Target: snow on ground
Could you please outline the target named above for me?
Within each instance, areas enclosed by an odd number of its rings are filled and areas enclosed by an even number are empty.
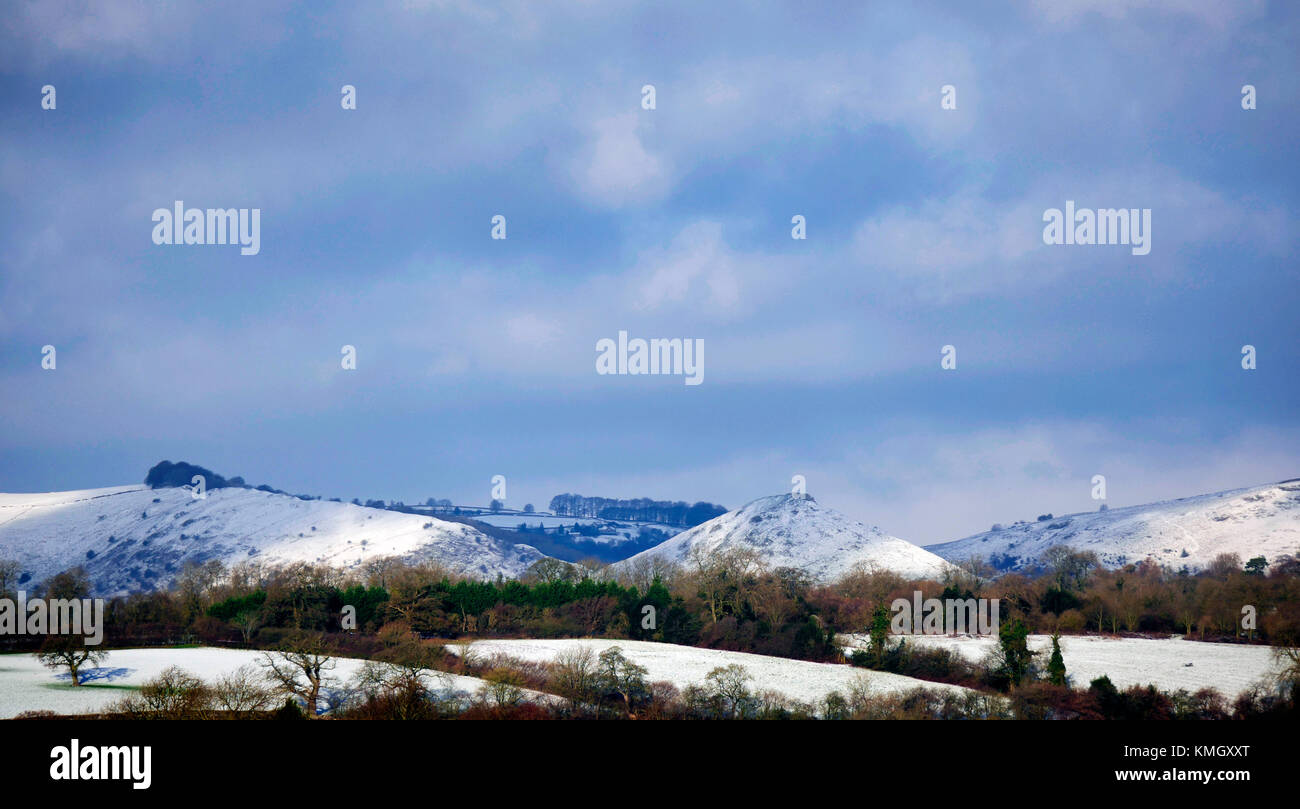
[[[639,560],[657,557],[684,564],[697,549],[712,555],[736,548],[758,550],[768,568],[788,567],[799,568],[822,580],[834,580],[860,565],[890,570],[907,577],[939,580],[953,566],[928,550],[887,534],[877,527],[869,527],[821,505],[809,495],[784,494],[759,498],[736,510],[723,514],[619,563],[623,569],[631,569]]]
[[[515,530],[522,522],[530,529],[544,528],[552,534],[561,526],[573,531],[577,525],[598,526],[605,529],[612,529],[612,533],[599,533],[592,536],[581,535],[574,538],[597,543],[615,545],[639,538],[642,528],[661,531],[670,537],[683,532],[683,527],[657,523],[547,515],[510,513],[512,514],[490,514],[466,515],[477,521],[505,529]]]
[[[1062,636],[1060,640],[1063,658],[1071,684],[1077,688],[1087,688],[1091,680],[1106,675],[1119,688],[1150,684],[1167,691],[1185,689],[1192,692],[1205,687],[1213,687],[1230,698],[1270,675],[1275,670],[1270,647],[1264,646],[1201,642],[1183,639],[1179,636],[1156,639],[1085,636]],[[996,644],[996,637],[914,635],[907,637],[908,642],[922,646],[952,648],[971,661],[981,661]],[[1036,661],[1044,667],[1052,649],[1048,635],[1030,635],[1028,641],[1031,650],[1041,652]],[[866,636],[840,636],[850,648],[866,646]]]
[[[62,714],[93,713],[120,699],[170,666],[178,666],[210,683],[246,665],[257,666],[263,655],[262,651],[210,648],[150,648],[140,649],[109,650],[106,659],[81,686],[72,687],[67,672],[59,673],[43,666],[33,654],[0,654],[0,719],[10,718],[24,711],[47,710]],[[438,672],[431,679],[431,688],[476,695],[485,683],[482,679]],[[360,669],[365,660],[339,657],[331,675],[341,683],[351,679]],[[549,698],[527,690],[527,696]]]
[[[772,690],[799,701],[816,703],[836,689],[843,695],[854,681],[864,678],[876,694],[906,691],[918,686],[941,690],[966,691],[959,687],[838,664],[811,662],[748,653],[707,649],[646,641],[599,639],[499,639],[475,641],[470,649],[480,656],[501,653],[526,661],[553,662],[562,652],[584,646],[598,654],[613,646],[620,646],[627,658],[647,669],[647,682],[668,681],[680,689],[693,685],[702,685],[710,670],[735,663],[742,666],[754,677],[749,686],[751,691]],[[447,648],[456,653],[460,651],[454,644]]]
[[[1243,562],[1260,555],[1272,563],[1281,555],[1300,553],[1300,479],[1273,484],[1108,510],[1058,516],[1051,519],[1013,524],[954,541],[926,546],[927,550],[953,562],[963,562],[975,555],[989,561],[995,556],[1005,556],[1000,565],[1019,569],[1034,563],[1044,551],[1055,545],[1066,545],[1080,551],[1094,551],[1105,566],[1116,567],[1150,558],[1172,568],[1206,568],[1219,553],[1237,553]]]
[[[195,499],[187,489],[131,486],[39,494],[0,494],[0,557],[19,560],[26,581],[36,582],[78,564],[87,570],[99,596],[165,587],[187,561],[223,560],[227,565],[247,560],[275,564],[302,561],[353,569],[368,560],[386,556],[438,561],[463,574],[486,579],[516,576],[544,556],[531,546],[498,541],[468,526],[424,516],[239,488],[209,489],[205,498]]]

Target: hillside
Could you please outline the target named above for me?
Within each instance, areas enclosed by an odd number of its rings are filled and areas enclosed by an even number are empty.
[[[732,548],[751,548],[757,550],[768,567],[795,567],[805,570],[820,580],[831,580],[861,565],[890,570],[908,577],[939,579],[949,565],[942,559],[916,545],[886,534],[876,527],[868,527],[818,503],[812,497],[787,494],[759,498],[739,509],[722,515],[678,535],[658,546],[629,558],[622,565],[634,564],[639,559],[656,556],[680,563],[686,561],[697,546],[707,553],[719,553]]]
[[[432,518],[242,488],[209,489],[205,499],[194,499],[187,489],[129,486],[42,494],[0,494],[0,557],[20,561],[26,585],[78,564],[87,569],[100,596],[165,587],[186,562],[217,558],[229,565],[244,560],[274,563],[300,561],[324,563],[343,568],[355,567],[365,560],[388,556],[439,561],[461,574],[479,577],[516,576],[544,555],[531,546],[493,539],[472,528]]]
[[[1237,553],[1243,561],[1262,555],[1272,562],[1280,555],[1300,553],[1300,479],[1279,483],[1110,510],[1067,515],[1031,523],[1019,523],[950,542],[925,547],[948,561],[959,562],[978,556],[1002,570],[1018,570],[1034,564],[1042,553],[1056,544],[1096,553],[1105,566],[1116,567],[1151,557],[1163,565],[1201,569],[1222,553]]]

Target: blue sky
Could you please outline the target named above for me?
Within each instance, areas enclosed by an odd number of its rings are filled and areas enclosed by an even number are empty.
[[[934,543],[1040,513],[1092,509],[1091,476],[1105,474],[1112,507],[1300,476],[1300,338],[1296,251],[1297,11],[1286,3],[1106,2],[891,4],[466,3],[451,1],[364,4],[233,3],[216,10],[139,3],[21,3],[0,24],[0,424],[0,491],[55,490],[136,483],[158,459],[186,460],[293,491],[351,498],[487,500],[493,474],[507,476],[509,505],[544,504],[558,492],[718,501],[730,507],[786,489],[796,473],[820,501],[913,542]],[[188,206],[261,208],[261,253],[244,257],[235,246],[154,246],[151,213],[180,199]],[[617,334],[704,339],[705,383],[690,388],[675,376],[597,376],[594,343]],[[1151,208],[1152,253],[1136,257],[1124,246],[1044,246],[1042,213],[1069,200],[1088,208]],[[941,346],[957,346],[958,369],[940,370]],[[493,215],[507,216],[507,240],[489,239]],[[357,347],[357,370],[339,368],[342,345]],[[1240,368],[1242,345],[1257,346],[1258,369]],[[340,109],[342,85],[357,87],[357,110]],[[807,240],[790,239],[792,215],[807,217]],[[957,110],[940,109],[940,87],[956,87]],[[1257,109],[1241,109],[1241,85],[1257,87]],[[57,370],[40,369],[43,345],[57,347]],[[43,85],[56,86],[57,110],[40,108]],[[642,85],[656,86],[656,110],[641,109]]]

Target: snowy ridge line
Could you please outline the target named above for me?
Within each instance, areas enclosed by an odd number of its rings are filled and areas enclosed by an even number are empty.
[[[1117,567],[1149,558],[1171,568],[1203,569],[1221,553],[1236,553],[1243,561],[1262,555],[1271,562],[1283,554],[1300,554],[1300,480],[1289,481],[1100,511],[1070,514],[1030,523],[1016,523],[954,541],[926,546],[928,550],[952,562],[961,562],[977,555],[1001,570],[1018,570],[1033,566],[1048,548],[1061,544],[1080,551],[1093,551],[1106,567]]]
[[[621,569],[629,569],[643,560],[658,558],[682,564],[696,554],[714,555],[733,549],[756,550],[766,566],[800,568],[820,580],[833,580],[859,567],[886,569],[910,578],[939,579],[954,566],[930,551],[849,518],[838,512],[820,505],[809,495],[786,494],[758,498],[739,509],[722,515],[671,538],[660,545],[617,563]]]
[[[371,509],[340,502],[312,500],[242,488],[214,489],[198,500],[185,488],[118,487],[80,492],[0,496],[0,502],[15,511],[0,527],[0,558],[17,559],[26,581],[38,582],[78,564],[86,569],[99,595],[109,596],[166,587],[187,563],[217,559],[228,565],[254,560],[271,566],[299,562],[323,564],[348,571],[379,557],[396,557],[412,562],[431,561],[446,565],[454,573],[474,578],[516,577],[544,555],[530,545],[494,539],[469,526],[422,515]]]

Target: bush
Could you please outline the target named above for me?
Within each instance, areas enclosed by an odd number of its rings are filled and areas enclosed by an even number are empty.
[[[301,720],[306,719],[306,715],[294,699],[290,697],[286,699],[284,705],[275,712],[274,718],[278,720]]]
[[[203,477],[205,488],[209,490],[227,487],[229,483],[225,478],[203,467],[185,462],[173,463],[165,460],[150,468],[143,483],[152,489],[163,488],[178,488],[192,485],[192,478],[197,475]]]
[[[60,715],[51,710],[28,710],[20,713],[12,718],[16,720],[25,720],[54,719],[59,718]]]
[[[175,666],[166,669],[155,678],[142,685],[139,692],[128,696],[109,706],[106,713],[139,719],[199,719],[210,718],[214,707],[213,691],[198,676]]]
[[[1174,707],[1169,696],[1159,691],[1153,686],[1133,686],[1122,692],[1118,691],[1109,678],[1105,676],[1092,681],[1089,692],[1103,718],[1110,719],[1169,719],[1173,717]]]
[[[1061,631],[1073,633],[1082,631],[1086,625],[1087,620],[1083,613],[1077,609],[1069,609],[1060,614],[1058,626]]]

